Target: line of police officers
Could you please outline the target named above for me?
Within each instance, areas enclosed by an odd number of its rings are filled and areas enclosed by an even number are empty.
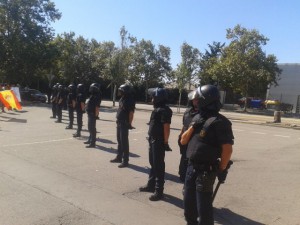
[[[231,157],[233,141],[234,138],[230,121],[225,117],[219,113],[221,107],[219,90],[214,85],[205,85],[196,89],[188,95],[189,101],[189,107],[184,113],[182,122],[183,124],[178,140],[181,157],[179,165],[179,177],[184,183],[184,215],[188,225],[214,225],[213,208],[213,186],[217,177],[220,183],[224,183],[228,172],[227,167]],[[149,199],[155,201],[162,199],[163,195],[165,179],[165,151],[171,151],[168,142],[170,134],[170,127],[172,115],[172,111],[167,104],[168,95],[164,88],[150,88],[147,93],[152,97],[153,109],[150,117],[148,133],[150,170],[147,184],[138,189],[142,192],[149,192],[153,193]],[[65,129],[72,129],[75,109],[77,114],[77,131],[73,137],[80,137],[82,126],[82,115],[86,109],[88,116],[88,127],[90,134],[86,147],[95,147],[96,137],[96,118],[98,117],[101,100],[100,86],[94,82],[89,88],[90,96],[85,107],[85,101],[84,86],[78,83],[77,88],[71,84],[68,88],[67,102],[69,113],[69,124]],[[128,84],[124,84],[119,87],[118,92],[120,97],[119,106],[116,116],[118,149],[116,157],[109,162],[114,163],[120,163],[118,167],[123,168],[128,166],[129,156],[129,146],[128,131],[135,128],[132,125],[135,108],[135,103],[132,93],[132,87]],[[61,111],[63,103],[62,99],[64,95],[62,92],[63,86],[58,84],[53,88],[52,101],[53,118],[58,117],[57,122],[61,122]]]

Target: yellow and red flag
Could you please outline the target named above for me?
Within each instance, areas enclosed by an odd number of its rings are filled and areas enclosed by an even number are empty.
[[[16,96],[13,91],[10,90],[0,91],[0,100],[4,105],[7,109],[16,109],[21,110],[22,108]]]

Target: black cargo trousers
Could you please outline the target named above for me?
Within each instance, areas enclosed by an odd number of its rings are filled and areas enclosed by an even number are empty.
[[[124,163],[125,161],[125,163],[129,161],[129,137],[128,139],[129,132],[129,128],[128,121],[126,124],[126,121],[117,121],[117,130],[116,128],[117,135],[118,149],[117,159],[122,160],[122,158]]]
[[[185,180],[184,201],[184,215],[188,225],[214,225],[213,207],[212,202],[213,186],[216,178],[216,169],[214,165],[205,164],[193,165],[190,161],[188,166]],[[197,218],[199,214],[199,220]]]
[[[89,140],[90,145],[95,145],[96,141],[96,117],[95,113],[88,113],[88,129],[90,134],[89,138],[88,142]]]
[[[150,172],[149,173],[149,177],[147,186],[151,188],[154,188],[157,192],[162,193],[164,189],[165,177],[165,152],[163,139],[154,139],[153,137],[149,137],[149,162],[151,166]]]

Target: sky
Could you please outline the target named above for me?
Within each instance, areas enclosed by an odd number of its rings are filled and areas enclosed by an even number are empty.
[[[226,29],[233,28],[239,24],[243,27],[250,30],[255,29],[261,34],[270,39],[263,48],[267,55],[274,54],[277,58],[279,63],[300,63],[300,0],[52,0],[55,4],[57,9],[62,13],[61,19],[51,24],[54,29],[56,34],[61,34],[65,32],[75,32],[76,36],[80,35],[89,40],[94,39],[99,42],[108,41],[112,41],[118,46],[120,46],[120,28],[124,26],[130,35],[136,37],[138,41],[142,39],[151,40],[156,47],[160,44],[171,48],[171,63],[174,69],[181,60],[180,49],[181,45],[185,42],[204,53],[208,46],[214,42],[228,43],[226,36]]]

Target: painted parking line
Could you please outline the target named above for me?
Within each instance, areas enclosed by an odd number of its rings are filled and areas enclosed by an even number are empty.
[[[266,133],[260,132],[252,132],[250,133],[257,134],[266,135]]]
[[[9,147],[20,146],[29,145],[42,144],[46,143],[59,142],[68,140],[72,140],[75,138],[65,138],[67,139],[63,139],[49,140],[37,142],[22,143],[16,144],[4,145],[1,147]]]
[[[246,130],[237,129],[233,129],[233,131],[242,132]]]
[[[290,136],[279,135],[275,135],[273,136],[285,138],[290,138]]]

